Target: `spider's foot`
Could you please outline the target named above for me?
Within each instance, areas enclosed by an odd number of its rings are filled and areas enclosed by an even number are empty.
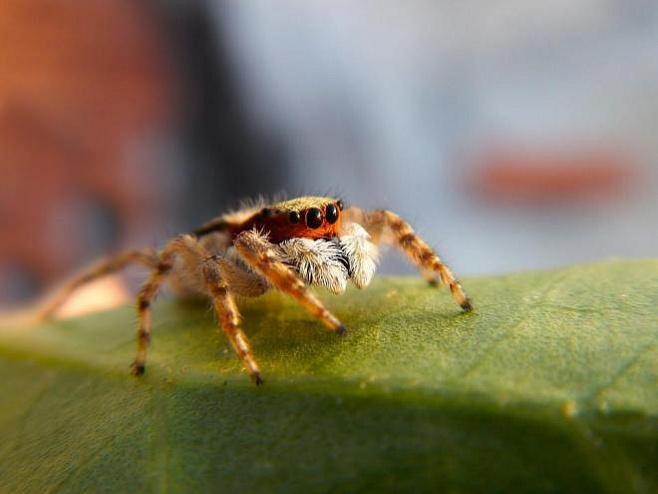
[[[130,366],[131,368],[131,374],[135,376],[140,376],[144,374],[145,372],[145,365],[142,363],[133,362]]]
[[[346,327],[342,324],[340,324],[335,330],[338,336],[344,337],[347,335],[347,331]]]
[[[254,382],[257,386],[260,385],[264,384],[264,381],[260,373],[258,372],[254,372],[256,373],[252,374],[252,378]]]
[[[467,298],[465,298],[463,302],[460,303],[461,308],[465,311],[470,311],[474,308],[473,307],[470,300]]]

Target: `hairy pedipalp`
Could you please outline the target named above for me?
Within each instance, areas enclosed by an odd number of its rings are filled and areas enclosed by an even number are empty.
[[[299,275],[306,283],[322,286],[334,293],[338,294],[345,291],[349,275],[347,267],[342,260],[345,256],[339,243],[322,239],[316,240],[305,238],[295,238],[283,242],[276,247],[282,261],[294,268]]]
[[[339,241],[343,251],[346,255],[349,263],[350,278],[357,288],[363,288],[369,285],[375,273],[379,259],[379,250],[376,245],[369,241],[370,235],[362,226],[357,223],[350,223],[343,228],[344,234],[339,237]]]

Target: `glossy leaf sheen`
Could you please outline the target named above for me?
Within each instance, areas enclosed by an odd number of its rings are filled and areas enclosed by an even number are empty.
[[[320,294],[351,332],[343,340],[330,333],[295,304],[278,293],[242,303],[244,325],[267,382],[258,388],[249,382],[223,336],[217,330],[207,304],[186,305],[164,299],[154,305],[153,343],[146,375],[137,380],[128,374],[134,350],[134,312],[128,308],[26,329],[3,328],[0,337],[0,492],[83,492],[274,491],[297,492],[356,491],[576,491],[649,492],[658,490],[658,261],[613,261],[555,271],[463,280],[477,311],[462,315],[446,290],[434,290],[415,278],[380,278],[366,291],[349,290],[343,297]]]

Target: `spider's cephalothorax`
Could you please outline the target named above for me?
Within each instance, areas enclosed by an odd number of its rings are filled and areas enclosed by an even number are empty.
[[[149,249],[133,250],[98,262],[87,271],[68,281],[42,309],[40,315],[46,317],[51,316],[74,290],[92,280],[120,269],[133,262],[141,263],[152,271],[138,295],[137,306],[139,319],[137,355],[131,369],[136,376],[144,373],[151,328],[151,304],[165,279],[179,290],[203,293],[211,297],[222,328],[256,384],[263,382],[246,337],[240,328],[235,296],[258,296],[273,288],[290,295],[337,334],[344,335],[346,330],[342,323],[307,289],[307,285],[320,285],[335,293],[343,293],[349,280],[360,289],[367,286],[374,275],[379,255],[377,245],[381,243],[393,244],[402,250],[420,270],[432,285],[441,280],[464,310],[471,310],[471,305],[465,293],[448,268],[424,241],[418,237],[408,223],[394,213],[384,210],[366,211],[353,207],[345,210],[341,200],[322,197],[302,197],[272,204],[255,204],[216,218],[190,233],[177,236],[160,251]]]
[[[337,237],[341,224],[341,211],[343,206],[341,201],[322,197],[301,197],[261,207],[252,208],[224,216],[210,222],[193,232],[198,238],[215,232],[228,232],[233,240],[242,232],[249,230],[268,232],[268,241],[278,244],[285,240],[294,238],[325,239]]]

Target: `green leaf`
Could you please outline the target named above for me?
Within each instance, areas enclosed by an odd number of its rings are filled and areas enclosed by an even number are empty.
[[[463,281],[476,306],[474,313],[461,313],[445,289],[438,291],[413,278],[382,278],[366,291],[349,290],[343,297],[321,294],[329,307],[351,330],[347,338],[337,338],[288,298],[276,293],[241,303],[244,327],[267,382],[259,388],[251,384],[217,326],[207,304],[187,305],[163,300],[154,305],[153,341],[145,377],[135,379],[128,373],[134,350],[135,315],[131,307],[25,329],[5,327],[0,334],[0,492],[172,492],[483,491],[658,492],[658,260],[632,262],[614,261],[553,271]]]

